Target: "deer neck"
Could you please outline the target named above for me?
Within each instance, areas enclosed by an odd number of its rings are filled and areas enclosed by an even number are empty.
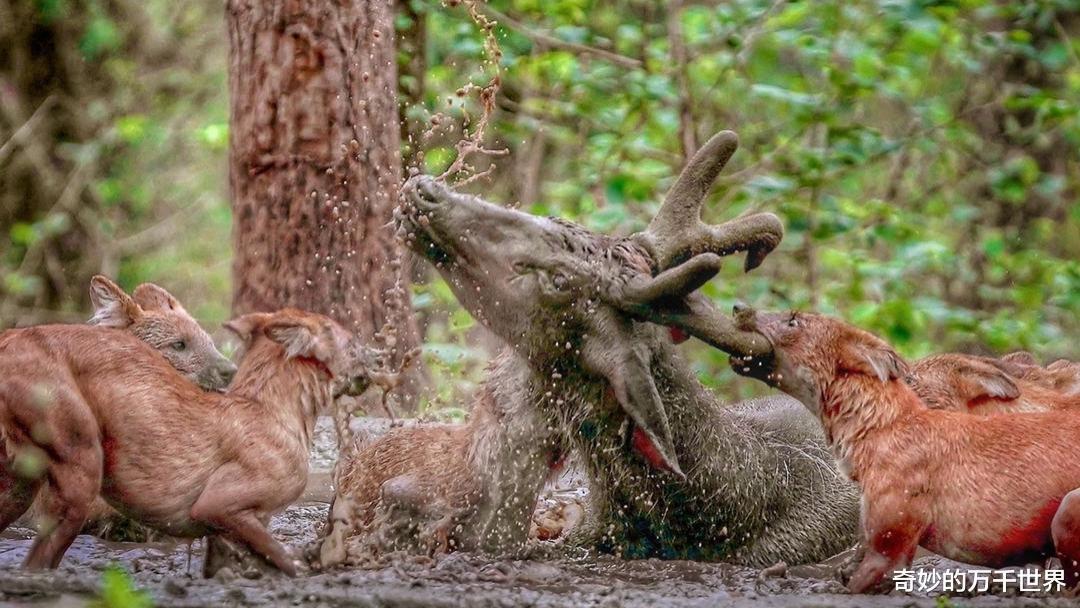
[[[265,407],[259,413],[277,421],[297,434],[298,440],[310,450],[318,412],[325,411],[333,399],[329,373],[325,366],[315,364],[308,360],[296,358],[286,359],[283,348],[268,340],[261,340],[252,346],[241,363],[227,394],[255,402]]]
[[[677,457],[688,478],[685,483],[652,468],[626,442],[629,422],[603,380],[571,375],[554,387],[550,373],[534,373],[532,401],[558,413],[557,427],[570,434],[564,439],[578,446],[585,453],[594,483],[612,488],[614,493],[627,495],[648,494],[652,502],[667,500],[670,491],[678,488],[691,490],[678,493],[693,497],[684,505],[672,507],[694,509],[689,504],[699,498],[723,503],[720,509],[731,509],[733,519],[739,519],[743,510],[750,514],[770,491],[767,476],[753,473],[767,467],[768,446],[742,415],[719,404],[711,393],[705,388],[668,339],[666,330],[656,327],[655,334],[646,337],[655,355],[651,356],[653,378],[667,414]]]
[[[481,493],[470,535],[478,548],[499,553],[526,543],[532,513],[545,481],[549,475],[553,454],[559,452],[559,439],[540,403],[536,403],[537,393],[533,386],[534,374],[526,360],[508,347],[496,359],[478,393],[465,429],[469,436],[466,457],[472,470],[481,482]]]

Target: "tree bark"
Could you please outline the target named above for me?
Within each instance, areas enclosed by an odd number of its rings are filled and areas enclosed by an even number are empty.
[[[293,306],[326,314],[368,339],[389,323],[397,329],[397,358],[419,343],[406,289],[398,307],[387,296],[401,278],[397,264],[398,248],[390,224],[401,178],[401,167],[392,0],[228,0],[227,21],[230,50],[230,184],[234,217],[234,314]],[[421,374],[416,369],[398,399],[413,404]]]

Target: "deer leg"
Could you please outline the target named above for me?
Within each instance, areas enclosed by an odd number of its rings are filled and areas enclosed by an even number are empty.
[[[28,569],[57,568],[67,549],[81,530],[90,511],[91,505],[100,491],[102,471],[101,451],[95,450],[81,450],[68,454],[72,457],[64,461],[51,463],[49,467],[49,478],[52,500],[48,502],[48,516],[55,525],[44,528],[39,532],[24,562],[24,567]]]
[[[1051,522],[1051,533],[1055,549],[1065,571],[1065,581],[1067,589],[1075,589],[1080,582],[1080,489],[1076,489],[1067,494],[1062,501]]]
[[[355,529],[352,522],[354,508],[352,498],[345,496],[337,496],[331,504],[327,531],[318,546],[319,566],[325,568],[344,563],[347,557],[347,538]]]

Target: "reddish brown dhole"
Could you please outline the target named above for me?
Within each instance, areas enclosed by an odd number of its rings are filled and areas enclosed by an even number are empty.
[[[929,409],[903,380],[908,367],[889,345],[870,333],[825,316],[799,313],[755,313],[744,308],[735,312],[744,326],[753,326],[770,340],[775,351],[770,361],[732,360],[737,372],[757,377],[799,399],[821,422],[837,459],[862,491],[862,528],[868,551],[848,584],[852,592],[863,592],[880,583],[891,570],[909,565],[918,546],[959,561],[993,567],[1020,565],[1055,554],[1063,561],[1068,585],[1075,586],[1080,576],[1080,471],[1068,457],[1080,443],[1080,411],[1072,410],[981,417],[959,412]]]
[[[1040,412],[1064,409],[1080,409],[1080,394],[1071,394],[1058,387],[1054,373],[1036,365],[1018,363],[1008,358],[997,359],[961,354],[944,354],[927,357],[913,363],[905,380],[930,408],[983,414],[1018,412]]]
[[[190,537],[219,532],[245,544],[288,574],[296,574],[298,563],[266,529],[268,517],[297,498],[304,489],[315,418],[337,395],[362,393],[378,357],[338,324],[320,315],[289,309],[273,313],[252,313],[226,324],[248,345],[235,379],[226,394],[204,392],[178,374],[155,350],[126,331],[100,327],[58,325],[12,330],[0,335],[0,426],[6,435],[9,458],[0,472],[0,531],[25,512],[40,487],[47,483],[56,499],[49,501],[55,526],[40,530],[23,565],[32,568],[55,567],[79,531],[98,492],[124,514],[170,535]]]

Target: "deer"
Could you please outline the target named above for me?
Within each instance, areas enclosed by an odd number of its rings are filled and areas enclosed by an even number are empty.
[[[926,357],[912,364],[905,380],[928,407],[980,414],[1050,411],[1060,409],[1080,409],[1080,393],[1071,394],[1066,390],[1067,384],[1059,379],[1068,375],[1025,362],[1014,354],[998,359],[953,353]]]
[[[857,483],[863,495],[861,521],[867,549],[847,586],[853,594],[875,589],[892,570],[910,565],[918,546],[965,563],[993,567],[1024,565],[1035,559],[1057,556],[1064,566],[1066,585],[1074,588],[1080,580],[1080,472],[1066,456],[1080,441],[1080,409],[984,416],[929,407],[903,379],[909,367],[893,348],[875,335],[831,317],[809,313],[759,313],[744,305],[735,312],[739,327],[762,333],[773,346],[767,360],[741,357],[731,359],[736,372],[756,378],[798,399],[819,421],[841,468]]]
[[[780,219],[769,213],[752,214],[715,226],[700,220],[702,202],[739,142],[736,134],[726,130],[713,136],[688,162],[645,231],[622,237],[598,234],[563,219],[539,217],[458,192],[430,176],[415,175],[405,183],[395,216],[400,233],[414,252],[432,262],[463,306],[507,345],[491,366],[477,399],[489,402],[496,424],[468,453],[481,490],[474,516],[460,525],[461,534],[482,551],[519,551],[527,538],[532,511],[552,462],[571,450],[582,463],[590,486],[590,504],[567,540],[622,556],[734,561],[750,565],[815,562],[855,544],[858,490],[835,467],[819,427],[796,400],[781,396],[724,406],[703,386],[673,344],[692,336],[731,353],[767,354],[769,344],[759,333],[742,331],[696,290],[717,274],[724,256],[745,251],[744,270],[751,271],[778,245],[784,233]]]
[[[325,568],[345,563],[354,537],[360,536],[360,552],[419,548],[430,556],[457,550],[476,550],[480,548],[475,536],[462,532],[465,524],[476,515],[483,491],[479,480],[484,476],[484,462],[475,457],[491,452],[498,441],[501,422],[496,416],[497,409],[488,391],[481,391],[465,423],[449,424],[423,424],[393,428],[375,439],[356,438],[354,449],[346,453],[329,516],[327,531],[317,544],[317,566]],[[565,460],[559,452],[552,452],[545,481],[550,480],[562,470]],[[559,522],[553,521],[539,527],[533,536],[553,538],[562,532]]]
[[[10,330],[0,336],[0,423],[11,456],[1,469],[6,491],[0,497],[0,532],[27,510],[40,487],[47,484],[54,497],[49,504],[54,525],[40,529],[23,564],[29,569],[55,568],[84,523],[92,502],[99,492],[111,506],[138,522],[174,537],[196,537],[217,533],[246,546],[288,575],[296,575],[302,564],[265,529],[270,515],[298,498],[304,489],[316,417],[341,395],[360,395],[380,374],[381,354],[363,345],[358,338],[327,317],[291,308],[272,313],[251,313],[229,321],[225,326],[240,337],[246,348],[235,377],[225,393],[205,392],[182,376],[148,344],[122,329],[64,324]]]

